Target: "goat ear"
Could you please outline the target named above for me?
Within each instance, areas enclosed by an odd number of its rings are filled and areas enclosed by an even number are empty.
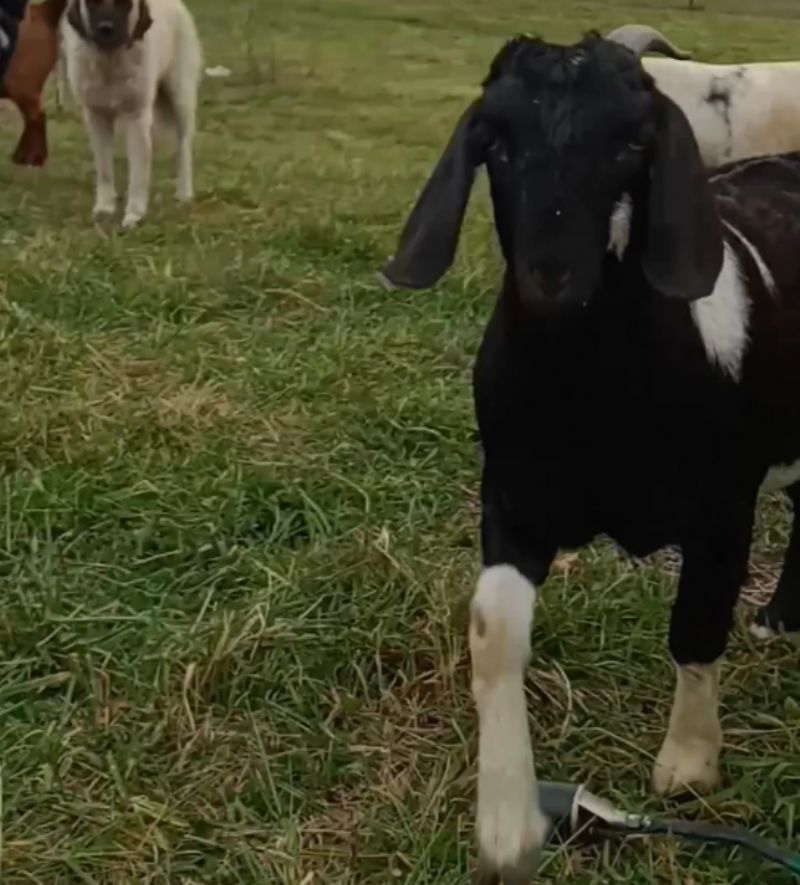
[[[473,126],[476,104],[474,102],[461,117],[445,150],[424,187],[401,233],[395,257],[383,268],[381,276],[385,284],[391,288],[423,289],[432,287],[452,264],[477,168],[482,162],[482,150],[479,137]]]
[[[131,42],[135,42],[142,39],[153,23],[149,7],[147,0],[141,0],[139,7],[139,11],[137,21],[131,36]]]
[[[67,14],[67,20],[69,24],[76,32],[80,36],[85,39],[89,39],[81,11],[79,0],[71,0]]]
[[[692,301],[706,296],[712,292],[723,262],[722,229],[713,194],[707,182],[707,176],[693,131],[683,111],[664,95],[657,97],[659,121],[655,141],[655,150],[650,172],[647,243],[643,260],[644,273],[652,286],[666,296]]]

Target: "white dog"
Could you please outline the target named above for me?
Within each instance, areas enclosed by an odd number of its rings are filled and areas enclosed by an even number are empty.
[[[202,76],[202,52],[193,17],[181,0],[70,0],[64,32],[66,64],[71,91],[81,105],[93,151],[96,173],[95,218],[113,214],[117,206],[114,179],[114,126],[118,117],[125,125],[129,173],[128,190],[123,227],[132,228],[147,212],[150,190],[153,126],[156,115],[170,125],[177,137],[177,200],[187,201],[193,198],[192,148],[199,82]]]

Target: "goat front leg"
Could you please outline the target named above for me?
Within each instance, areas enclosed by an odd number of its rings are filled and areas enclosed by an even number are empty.
[[[152,157],[152,127],[153,121],[152,108],[148,108],[127,121],[126,135],[129,170],[129,178],[127,204],[122,224],[124,228],[131,229],[141,221],[147,213],[150,192]]]
[[[484,567],[472,602],[469,637],[472,668],[472,690],[479,718],[478,796],[476,829],[479,853],[477,881],[485,885],[501,881],[506,885],[527,885],[533,874],[548,826],[538,806],[533,751],[527,719],[527,708],[524,690],[524,674],[530,653],[530,637],[536,597],[535,586],[545,579],[553,557],[551,553],[537,557],[517,556],[489,532],[483,515]],[[494,538],[487,543],[488,533]]]
[[[669,645],[677,670],[676,690],[666,738],[656,761],[653,777],[654,790],[662,795],[688,790],[708,793],[719,784],[719,758],[723,740],[719,717],[719,686],[720,660],[724,654],[738,596],[745,580],[752,533],[754,501],[720,517],[716,513],[704,521],[704,527],[683,546],[683,562],[676,601],[673,608]]]
[[[96,181],[95,203],[92,217],[96,220],[113,215],[116,209],[116,192],[114,178],[114,115],[108,112],[87,107],[84,112],[86,124],[94,157]]]

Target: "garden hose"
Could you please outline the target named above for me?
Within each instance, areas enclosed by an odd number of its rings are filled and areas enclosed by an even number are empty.
[[[588,841],[594,838],[604,838],[638,836],[668,836],[701,843],[741,848],[778,865],[800,878],[800,855],[772,844],[744,828],[720,826],[707,823],[657,819],[649,816],[627,813],[616,808],[607,801],[591,793],[582,785],[565,784],[542,782],[538,787],[540,809],[550,823],[549,841],[574,842]]]

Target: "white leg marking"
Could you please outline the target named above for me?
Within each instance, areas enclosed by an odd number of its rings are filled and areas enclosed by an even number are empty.
[[[771,466],[761,486],[761,491],[773,491],[785,488],[800,480],[800,460],[790,463],[778,464]]]
[[[95,199],[93,215],[96,219],[104,216],[113,215],[116,209],[116,193],[114,179],[114,120],[112,115],[86,108],[84,114],[95,163],[96,182]]]
[[[482,867],[494,871],[507,870],[516,875],[532,874],[538,850],[546,837],[547,823],[540,812],[536,800],[536,781],[524,690],[524,670],[530,654],[530,633],[536,596],[534,587],[513,567],[504,565],[489,568],[481,575],[471,608],[470,645],[472,664],[472,688],[479,715],[479,758],[477,832]]]
[[[723,264],[711,295],[691,303],[690,307],[693,318],[701,337],[709,361],[716,363],[736,381],[740,380],[743,360],[748,340],[749,300],[739,261],[734,251],[726,240],[724,247]]]
[[[699,791],[711,791],[719,782],[718,762],[722,744],[722,733],[718,716],[720,663],[708,665],[678,666],[676,690],[667,735],[656,762],[653,777],[653,787],[659,794],[667,794],[689,788]]]
[[[129,181],[126,211],[123,220],[123,227],[129,229],[135,226],[146,214],[148,208],[151,176],[152,156],[152,110],[147,110],[127,122],[127,146],[129,169]]]

